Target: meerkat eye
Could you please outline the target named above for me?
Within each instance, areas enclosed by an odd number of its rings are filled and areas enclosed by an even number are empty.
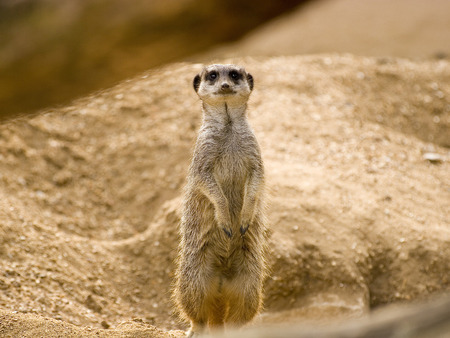
[[[217,78],[218,75],[217,72],[213,71],[209,73],[208,73],[206,77],[208,79],[206,80],[213,81]]]
[[[235,70],[231,70],[233,71],[230,71],[229,76],[234,80],[238,80],[240,78],[240,74]]]

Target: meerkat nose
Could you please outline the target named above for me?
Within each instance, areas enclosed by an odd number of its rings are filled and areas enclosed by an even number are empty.
[[[229,84],[225,82],[226,83],[222,83],[221,87],[222,89],[226,89],[230,88],[230,85]]]

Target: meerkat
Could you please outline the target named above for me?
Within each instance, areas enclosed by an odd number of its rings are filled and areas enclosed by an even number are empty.
[[[251,320],[261,310],[263,281],[266,274],[267,231],[265,223],[263,199],[264,191],[264,169],[259,146],[246,117],[247,103],[253,88],[253,77],[241,67],[234,65],[216,65],[206,66],[194,79],[193,86],[202,102],[203,110],[203,122],[199,131],[187,179],[180,228],[179,256],[174,296],[181,315],[192,324],[187,336],[192,337],[204,332],[207,326],[211,331],[226,326],[239,327]]]

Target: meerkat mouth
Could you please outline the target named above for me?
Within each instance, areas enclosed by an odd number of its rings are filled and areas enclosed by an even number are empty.
[[[236,93],[233,89],[229,88],[223,88],[219,89],[216,93],[216,95],[232,95]]]

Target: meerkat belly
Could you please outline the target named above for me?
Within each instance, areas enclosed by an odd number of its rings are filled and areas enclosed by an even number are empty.
[[[216,179],[229,203],[232,220],[235,224],[239,221],[240,211],[241,211],[244,198],[246,180],[248,175],[245,162],[243,161],[241,156],[233,153],[228,153],[223,155],[221,159],[216,163],[215,172]]]

